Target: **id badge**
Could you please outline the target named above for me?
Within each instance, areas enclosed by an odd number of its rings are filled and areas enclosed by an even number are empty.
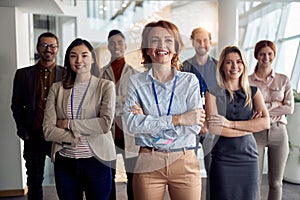
[[[155,143],[158,144],[171,144],[172,143],[172,139],[168,139],[156,138],[156,139]]]

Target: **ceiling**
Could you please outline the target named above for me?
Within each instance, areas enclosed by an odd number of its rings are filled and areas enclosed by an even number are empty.
[[[0,7],[18,7],[22,12],[29,13],[42,14],[46,15],[57,14],[63,14],[63,8],[64,6],[61,0],[1,0],[0,3]]]
[[[64,14],[64,8],[65,6],[62,0],[1,0],[0,3],[0,7],[18,7],[22,12],[29,13],[41,14],[45,15],[49,15]],[[299,2],[300,0],[261,0],[261,2]],[[174,6],[179,6],[188,2],[192,0],[174,0],[173,2]],[[199,0],[202,1],[219,1],[217,0]],[[255,1],[253,0],[238,0],[241,1]]]

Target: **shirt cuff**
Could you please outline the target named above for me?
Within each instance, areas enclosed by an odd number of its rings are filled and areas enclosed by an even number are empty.
[[[172,122],[172,116],[170,115],[164,115],[166,116],[162,116],[160,120],[162,122],[161,127],[162,125],[162,129],[174,129],[174,126]]]
[[[172,116],[170,115],[164,115],[166,116],[161,116],[159,119],[159,125],[158,123],[157,128],[152,134],[151,132],[151,136],[156,137],[158,132],[161,132],[165,130],[173,129],[173,131],[175,127],[173,125],[172,120]]]

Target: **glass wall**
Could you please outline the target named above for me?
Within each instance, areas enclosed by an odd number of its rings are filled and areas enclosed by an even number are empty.
[[[241,2],[241,8],[247,7],[248,9],[241,10],[240,19],[241,23],[240,28],[242,33],[240,43],[242,49],[244,49],[250,67],[249,73],[252,73],[256,62],[253,53],[255,43],[260,40],[265,39],[275,42],[277,49],[277,55],[275,60],[274,69],[277,72],[285,74],[290,78],[294,89],[300,90],[299,84],[299,66],[299,62],[300,56],[299,52],[300,46],[300,27],[298,24],[300,20],[300,2],[286,3],[270,3],[258,4],[249,9],[249,4],[250,3]]]
[[[266,39],[275,42],[278,53],[275,60],[274,67],[275,71],[286,74],[291,80],[293,88],[300,90],[299,84],[299,71],[296,67],[299,59],[300,28],[297,24],[300,20],[300,2],[289,2],[285,1],[279,2],[241,1],[238,8],[239,12],[239,45],[244,51],[249,63],[249,73],[252,73],[256,62],[253,55],[253,49],[255,45],[259,40]],[[88,17],[90,18],[91,28],[101,30],[106,32],[113,28],[117,28],[128,33],[128,42],[136,39],[145,23],[150,20],[164,19],[171,20],[177,24],[186,37],[186,48],[183,52],[183,56],[188,56],[192,51],[188,38],[191,27],[200,26],[207,26],[207,19],[202,17],[197,16],[206,11],[206,16],[214,19],[217,9],[209,13],[206,5],[213,5],[218,2],[206,1],[199,1],[195,2],[189,1],[157,1],[153,0],[143,1],[122,1],[88,0]],[[214,55],[214,47],[218,44],[217,31],[212,30],[214,43],[212,50],[212,55]],[[214,22],[208,25],[214,29]],[[203,12],[198,12],[201,6]],[[189,20],[191,19],[200,19],[198,20]],[[165,9],[169,5],[168,10]]]

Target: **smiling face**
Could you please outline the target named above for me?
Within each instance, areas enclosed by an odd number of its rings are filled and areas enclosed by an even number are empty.
[[[197,55],[202,56],[207,55],[209,51],[211,45],[211,41],[209,37],[209,33],[205,31],[200,31],[195,33],[194,38],[192,41],[192,44],[195,50]]]
[[[225,79],[226,80],[228,80],[239,79],[243,73],[244,69],[244,65],[243,61],[241,57],[238,53],[234,52],[228,54],[227,55],[224,60],[222,68],[224,73]]]
[[[92,55],[88,48],[83,44],[82,45],[76,46],[75,47],[71,49],[69,57],[70,63],[71,68],[75,73],[83,75],[86,74],[86,75],[90,75],[91,68],[92,64],[94,61],[92,57]]]
[[[160,27],[153,27],[149,33],[148,39],[147,41],[148,45],[147,50],[147,56],[148,54],[152,61],[152,63],[154,63],[171,66],[171,61],[175,52],[175,40],[173,36],[167,31],[167,29]]]
[[[116,59],[124,57],[124,54],[126,49],[126,45],[125,40],[120,34],[115,34],[117,35],[111,36],[108,40],[108,48],[111,54],[112,59]]]
[[[274,51],[268,46],[261,48],[258,53],[257,55],[258,67],[262,68],[266,68],[271,67],[271,65],[275,57]]]
[[[37,51],[40,57],[40,61],[41,60],[45,62],[55,62],[55,59],[58,52],[58,46],[57,41],[55,38],[51,37],[42,37],[41,36],[40,41],[37,47]]]

